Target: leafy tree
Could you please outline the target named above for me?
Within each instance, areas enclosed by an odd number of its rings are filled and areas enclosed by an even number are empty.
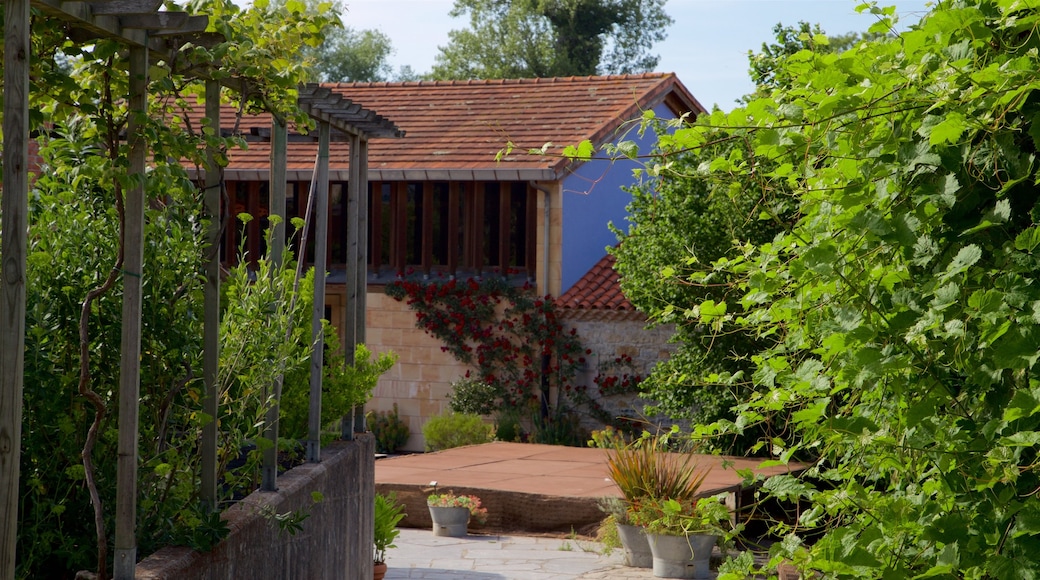
[[[733,193],[724,196],[704,183],[713,159],[744,158],[749,136],[742,131],[721,131],[706,138],[712,145],[670,156],[666,180],[648,180],[632,190],[628,230],[616,229],[621,245],[611,250],[616,256],[622,287],[631,301],[654,321],[676,322],[677,351],[668,360],[661,362],[641,385],[644,395],[654,400],[658,409],[673,417],[703,423],[736,418],[732,408],[756,388],[749,380],[725,384],[704,384],[698,379],[713,373],[749,373],[752,367],[750,356],[766,343],[732,324],[717,333],[697,321],[686,321],[667,305],[725,300],[729,292],[725,275],[719,272],[710,284],[679,283],[679,278],[715,261],[735,254],[734,239],[761,245],[785,229],[790,219],[790,209],[778,195],[765,197],[757,179],[745,176]],[[827,36],[819,26],[801,22],[796,27],[775,25],[775,42],[763,45],[760,53],[749,53],[752,78],[759,87],[746,101],[788,85],[791,79],[782,65],[785,59],[801,51],[837,53],[861,40],[884,36],[876,33]],[[713,441],[715,448],[728,453],[746,453],[756,441],[767,440],[785,428],[786,417],[778,417],[776,421],[759,423],[759,429],[749,429],[737,437]],[[769,167],[770,161],[758,159],[759,171]],[[662,270],[675,273],[673,277],[661,277]],[[763,204],[773,204],[763,213]]]
[[[649,54],[652,44],[663,39],[672,20],[663,10],[664,0],[457,0],[450,14],[455,18],[470,14],[470,29],[450,31],[448,47],[440,47],[431,76],[440,79],[547,77],[634,73],[654,70],[659,57]]]
[[[709,194],[739,198],[745,180],[754,179],[763,198],[759,213],[776,216],[771,206],[793,207],[790,226],[766,243],[738,239],[737,251],[693,272],[665,271],[676,283],[708,286],[721,277],[726,279],[725,301],[673,302],[671,311],[718,333],[734,324],[766,342],[754,356],[751,377],[722,372],[706,378],[715,384],[752,380],[759,390],[736,407],[737,419],[696,428],[696,436],[738,435],[775,415],[789,418],[788,430],[761,444],[781,463],[799,456],[809,463],[802,474],[775,477],[763,482],[762,496],[799,502],[799,511],[773,529],[784,539],[771,547],[774,565],[782,559],[832,578],[1029,578],[1040,574],[1037,490],[1040,486],[1040,380],[1036,367],[1040,350],[1040,291],[1035,279],[1040,266],[1040,166],[1040,66],[1040,12],[1005,0],[940,1],[920,23],[898,37],[882,36],[838,54],[801,50],[778,61],[777,75],[791,80],[729,113],[718,111],[660,141],[666,153],[703,149],[727,132],[742,144],[738,153],[712,159],[701,179]],[[870,32],[887,34],[894,22],[894,9],[864,5],[880,19]],[[732,566],[721,578],[742,578],[749,571]]]
[[[783,229],[785,223],[774,218],[760,219],[762,194],[754,179],[745,179],[732,195],[723,195],[707,186],[704,178],[712,158],[744,155],[740,142],[720,133],[718,144],[700,150],[672,156],[667,178],[647,180],[631,190],[627,231],[612,226],[621,243],[610,250],[615,256],[622,289],[635,306],[650,317],[653,324],[675,323],[677,349],[668,360],[660,362],[640,386],[644,396],[654,400],[656,408],[674,418],[708,424],[722,417],[733,419],[732,407],[745,398],[752,386],[748,383],[704,385],[700,379],[707,374],[725,372],[733,374],[752,366],[747,357],[764,343],[732,324],[719,333],[697,320],[685,320],[673,305],[712,301],[723,304],[730,292],[725,283],[731,278],[721,274],[708,284],[691,284],[682,279],[712,262],[734,254],[733,241],[737,239],[765,243]],[[744,453],[763,432],[749,432],[740,437],[714,442],[717,448],[729,453]],[[789,213],[775,207],[777,215]]]
[[[309,18],[323,18],[321,33],[317,41],[304,44],[301,48],[300,61],[309,68],[308,79],[317,82],[341,82],[358,81],[363,82],[384,81],[392,76],[393,70],[387,60],[394,52],[391,39],[381,31],[369,29],[358,30],[344,25],[339,15],[344,11],[343,3],[338,0],[263,0],[269,3],[266,12],[275,13],[285,11],[305,14]]]
[[[625,295],[655,322],[678,323],[673,340],[679,348],[667,361],[662,361],[642,385],[644,395],[654,400],[658,409],[675,418],[704,423],[736,418],[732,408],[755,389],[749,380],[727,384],[703,384],[699,379],[713,373],[740,373],[751,370],[750,356],[766,343],[732,324],[717,333],[697,321],[684,321],[674,309],[674,304],[726,301],[728,277],[719,272],[709,285],[680,282],[681,277],[736,252],[733,240],[764,244],[788,226],[790,209],[778,196],[765,197],[758,179],[746,175],[726,196],[706,185],[705,178],[714,159],[739,159],[747,155],[747,134],[741,131],[721,131],[706,138],[711,145],[670,155],[666,178],[646,180],[632,191],[627,230],[615,229],[621,244],[613,250]],[[775,25],[775,42],[763,45],[760,54],[749,53],[752,78],[759,87],[747,100],[790,84],[782,65],[785,58],[801,51],[838,52],[861,38],[875,38],[879,35],[851,33],[838,37],[828,37],[819,26],[801,22],[796,27]],[[729,453],[745,454],[756,441],[769,438],[787,423],[780,419],[726,440],[713,441],[716,448]],[[769,167],[769,160],[759,160],[759,171]],[[669,271],[674,275],[662,278],[661,271]]]
[[[348,27],[330,29],[324,42],[316,51],[314,56],[315,68],[321,82],[367,81],[385,81],[392,76],[393,70],[387,59],[394,52],[390,38],[379,30],[358,30]]]
[[[745,98],[744,103],[757,95],[763,95],[790,82],[790,78],[785,77],[781,65],[783,60],[803,50],[829,53],[841,53],[851,48],[860,41],[876,39],[885,35],[885,32],[850,32],[838,35],[827,35],[819,25],[801,21],[795,26],[786,26],[779,22],[773,27],[774,41],[770,43],[763,43],[759,52],[748,51],[749,74],[756,87],[755,93]]]

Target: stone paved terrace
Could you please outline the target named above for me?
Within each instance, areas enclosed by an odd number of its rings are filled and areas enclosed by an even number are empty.
[[[462,538],[436,537],[430,530],[402,529],[395,547],[387,551],[388,572],[385,580],[646,580],[654,577],[651,569],[627,567],[623,563],[623,555],[620,549],[606,551],[601,544],[587,539],[568,537],[533,537],[520,535],[472,534]],[[780,569],[781,580],[799,580],[798,573],[790,569]],[[766,556],[758,555],[758,565],[765,564]],[[717,578],[717,572],[713,569],[709,578]],[[716,549],[715,558],[721,559],[721,554]]]
[[[435,537],[429,530],[404,529],[396,542],[397,548],[388,550],[387,557],[388,571],[386,580],[576,580],[640,580],[652,578],[652,572],[647,569],[628,568],[622,565],[623,555],[619,549],[607,554],[602,553],[602,547],[597,543],[581,539],[494,535],[470,535],[464,538]]]

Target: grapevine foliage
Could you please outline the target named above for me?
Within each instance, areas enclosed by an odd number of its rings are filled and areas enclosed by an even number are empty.
[[[903,34],[874,37],[838,54],[803,49],[777,63],[786,82],[729,113],[716,111],[659,139],[664,160],[647,171],[669,180],[668,157],[733,140],[727,156],[713,158],[694,170],[708,196],[739,196],[749,182],[762,194],[755,218],[774,221],[782,208],[786,228],[768,243],[737,239],[734,251],[711,263],[681,263],[661,273],[677,283],[708,286],[724,281],[708,301],[675,301],[661,312],[721,332],[738,327],[762,342],[746,373],[721,371],[703,378],[712,385],[753,383],[755,388],[735,409],[735,418],[696,428],[695,437],[735,436],[782,416],[787,428],[759,441],[758,447],[782,463],[798,457],[809,465],[802,475],[774,478],[764,484],[763,495],[799,501],[800,512],[776,529],[786,539],[774,546],[774,564],[782,558],[834,578],[1034,578],[1040,571],[1040,510],[1037,448],[1040,443],[1040,386],[1036,366],[1040,351],[1040,175],[1037,157],[1040,134],[1040,10],[1012,0],[940,1],[922,21]],[[892,31],[895,9],[864,5],[878,19],[870,34]]]

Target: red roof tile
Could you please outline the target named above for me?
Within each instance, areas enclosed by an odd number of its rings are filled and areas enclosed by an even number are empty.
[[[557,299],[557,304],[563,308],[585,310],[635,311],[634,307],[624,295],[621,290],[618,274],[614,269],[615,259],[613,255],[607,254],[567,291]]]
[[[449,171],[497,172],[501,179],[525,179],[511,174],[536,171],[559,177],[569,162],[558,156],[563,147],[588,139],[597,144],[607,142],[628,128],[623,122],[639,117],[642,111],[666,103],[676,115],[704,110],[672,72],[631,75],[539,79],[381,83],[340,83],[322,85],[387,119],[406,133],[402,139],[373,139],[369,145],[369,168],[372,179],[403,179],[393,172],[408,172],[413,180],[418,172],[427,172],[431,179],[446,179],[436,175]],[[230,170],[266,170],[269,166],[269,144],[252,142],[248,151],[232,151]],[[290,142],[289,172],[312,170],[316,145]],[[244,117],[238,128],[247,135],[253,127],[266,132],[270,126],[269,114]],[[347,167],[347,143],[333,143],[330,159],[331,170]],[[222,126],[230,129],[235,123],[235,111],[230,107],[223,108]],[[547,143],[553,143],[546,156],[528,155],[528,149],[540,148]],[[512,152],[495,159],[512,142]],[[190,116],[197,118],[202,113],[200,105]]]

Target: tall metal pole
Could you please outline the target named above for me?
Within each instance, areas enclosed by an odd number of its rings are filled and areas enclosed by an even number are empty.
[[[129,107],[130,174],[133,178],[133,187],[126,192],[125,219],[121,361],[119,396],[119,418],[114,575],[115,580],[131,580],[135,577],[136,555],[136,502],[139,430],[140,352],[141,327],[146,155],[143,124],[147,111],[147,91],[148,51],[146,47],[131,46],[130,52],[129,80],[130,84]]]
[[[0,243],[0,361],[0,495],[0,535],[3,545],[0,551],[0,578],[14,578],[17,528],[22,401],[24,364],[26,240],[28,196],[28,106],[30,42],[29,15],[29,0],[5,0],[4,49],[2,184],[3,188],[0,200],[2,239]]]
[[[330,125],[326,122],[319,122],[319,142],[317,171],[313,177],[315,196],[314,202],[315,216],[314,300],[313,304],[312,323],[313,351],[310,368],[310,389],[309,422],[307,449],[307,462],[320,462],[321,402],[324,340],[322,322],[324,317],[327,245],[328,229],[328,190]]]
[[[269,203],[269,215],[283,218],[273,228],[269,253],[271,264],[272,283],[279,277],[281,272],[286,235],[286,202],[287,126],[284,121],[276,119],[272,122],[272,138],[270,160]],[[279,404],[283,378],[280,374],[274,380],[272,387],[273,398],[265,418],[265,428],[264,435],[272,444],[264,451],[261,490],[274,492],[277,488],[277,446],[279,434]]]
[[[204,195],[205,213],[209,221],[206,235],[203,348],[204,352],[203,373],[205,392],[203,410],[211,418],[210,422],[203,426],[201,448],[201,483],[200,500],[207,511],[217,511],[217,473],[219,392],[218,375],[219,366],[220,280],[221,186],[221,182],[216,159],[217,152],[212,145],[208,153]],[[220,136],[220,85],[218,80],[207,80],[205,91],[207,117],[216,137]]]

